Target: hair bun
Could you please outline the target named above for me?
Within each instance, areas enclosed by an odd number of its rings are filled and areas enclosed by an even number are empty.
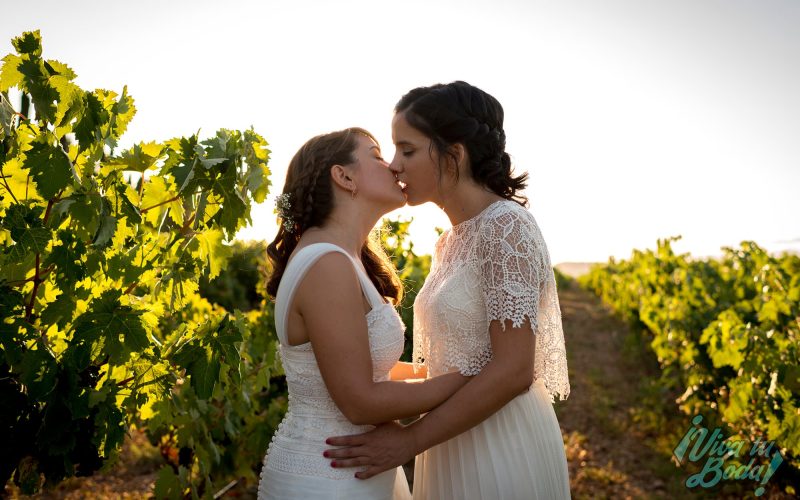
[[[409,124],[429,138],[441,156],[446,156],[451,145],[459,143],[465,146],[470,163],[470,172],[474,181],[489,188],[498,195],[525,205],[528,199],[519,193],[526,186],[527,174],[512,176],[510,156],[505,152],[506,138],[503,128],[504,113],[501,104],[491,95],[463,81],[457,81],[451,83],[415,88],[402,97],[395,108],[395,113],[403,113]]]

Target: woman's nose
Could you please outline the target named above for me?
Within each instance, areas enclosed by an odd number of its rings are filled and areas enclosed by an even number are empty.
[[[389,169],[395,174],[397,174],[403,172],[403,169],[396,160],[393,160],[389,165]]]

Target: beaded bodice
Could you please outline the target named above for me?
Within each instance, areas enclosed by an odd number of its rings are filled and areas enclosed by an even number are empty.
[[[297,285],[311,266],[324,254],[334,251],[350,256],[338,246],[327,243],[316,243],[299,250],[291,259],[282,277],[276,299],[275,315],[276,331],[280,342],[278,350],[287,381],[289,399],[288,410],[272,439],[264,463],[264,467],[302,475],[310,475],[338,479],[353,478],[354,469],[334,469],[322,454],[327,447],[325,439],[332,436],[355,434],[369,431],[373,426],[352,424],[339,410],[326,387],[310,343],[293,346],[288,344],[286,331],[288,308]],[[374,381],[387,380],[389,372],[403,353],[405,326],[392,305],[384,302],[377,290],[361,269],[353,262],[361,284],[372,308],[366,315]]]

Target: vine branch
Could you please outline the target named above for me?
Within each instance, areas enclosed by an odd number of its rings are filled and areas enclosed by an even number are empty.
[[[15,196],[8,183],[6,179],[6,177],[2,170],[2,166],[0,166],[0,178],[2,178],[6,189],[11,196],[15,203],[19,203],[19,202]]]
[[[176,196],[167,200],[158,203],[154,205],[140,210],[141,213],[145,213],[150,210],[177,200],[180,199],[180,195],[176,195]]]

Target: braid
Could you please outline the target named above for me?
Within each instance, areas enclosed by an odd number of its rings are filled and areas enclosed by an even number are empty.
[[[303,212],[301,215],[301,231],[306,229],[312,225],[314,206],[314,195],[321,174],[328,169],[320,168],[313,171],[310,176],[310,180],[307,187],[307,192],[305,198],[305,202],[303,206]]]
[[[429,138],[441,157],[453,157],[451,146],[458,143],[465,147],[469,161],[469,170],[473,179],[502,197],[527,206],[528,199],[519,192],[525,188],[527,181],[527,172],[515,177],[512,173],[510,156],[505,151],[506,137],[503,127],[504,115],[503,108],[495,98],[483,91],[465,82],[457,81],[447,84],[439,84],[414,89],[401,98],[395,108],[395,113],[403,113],[409,124]],[[454,174],[457,180],[459,173],[456,168]],[[441,180],[442,169],[440,165],[439,174]]]

